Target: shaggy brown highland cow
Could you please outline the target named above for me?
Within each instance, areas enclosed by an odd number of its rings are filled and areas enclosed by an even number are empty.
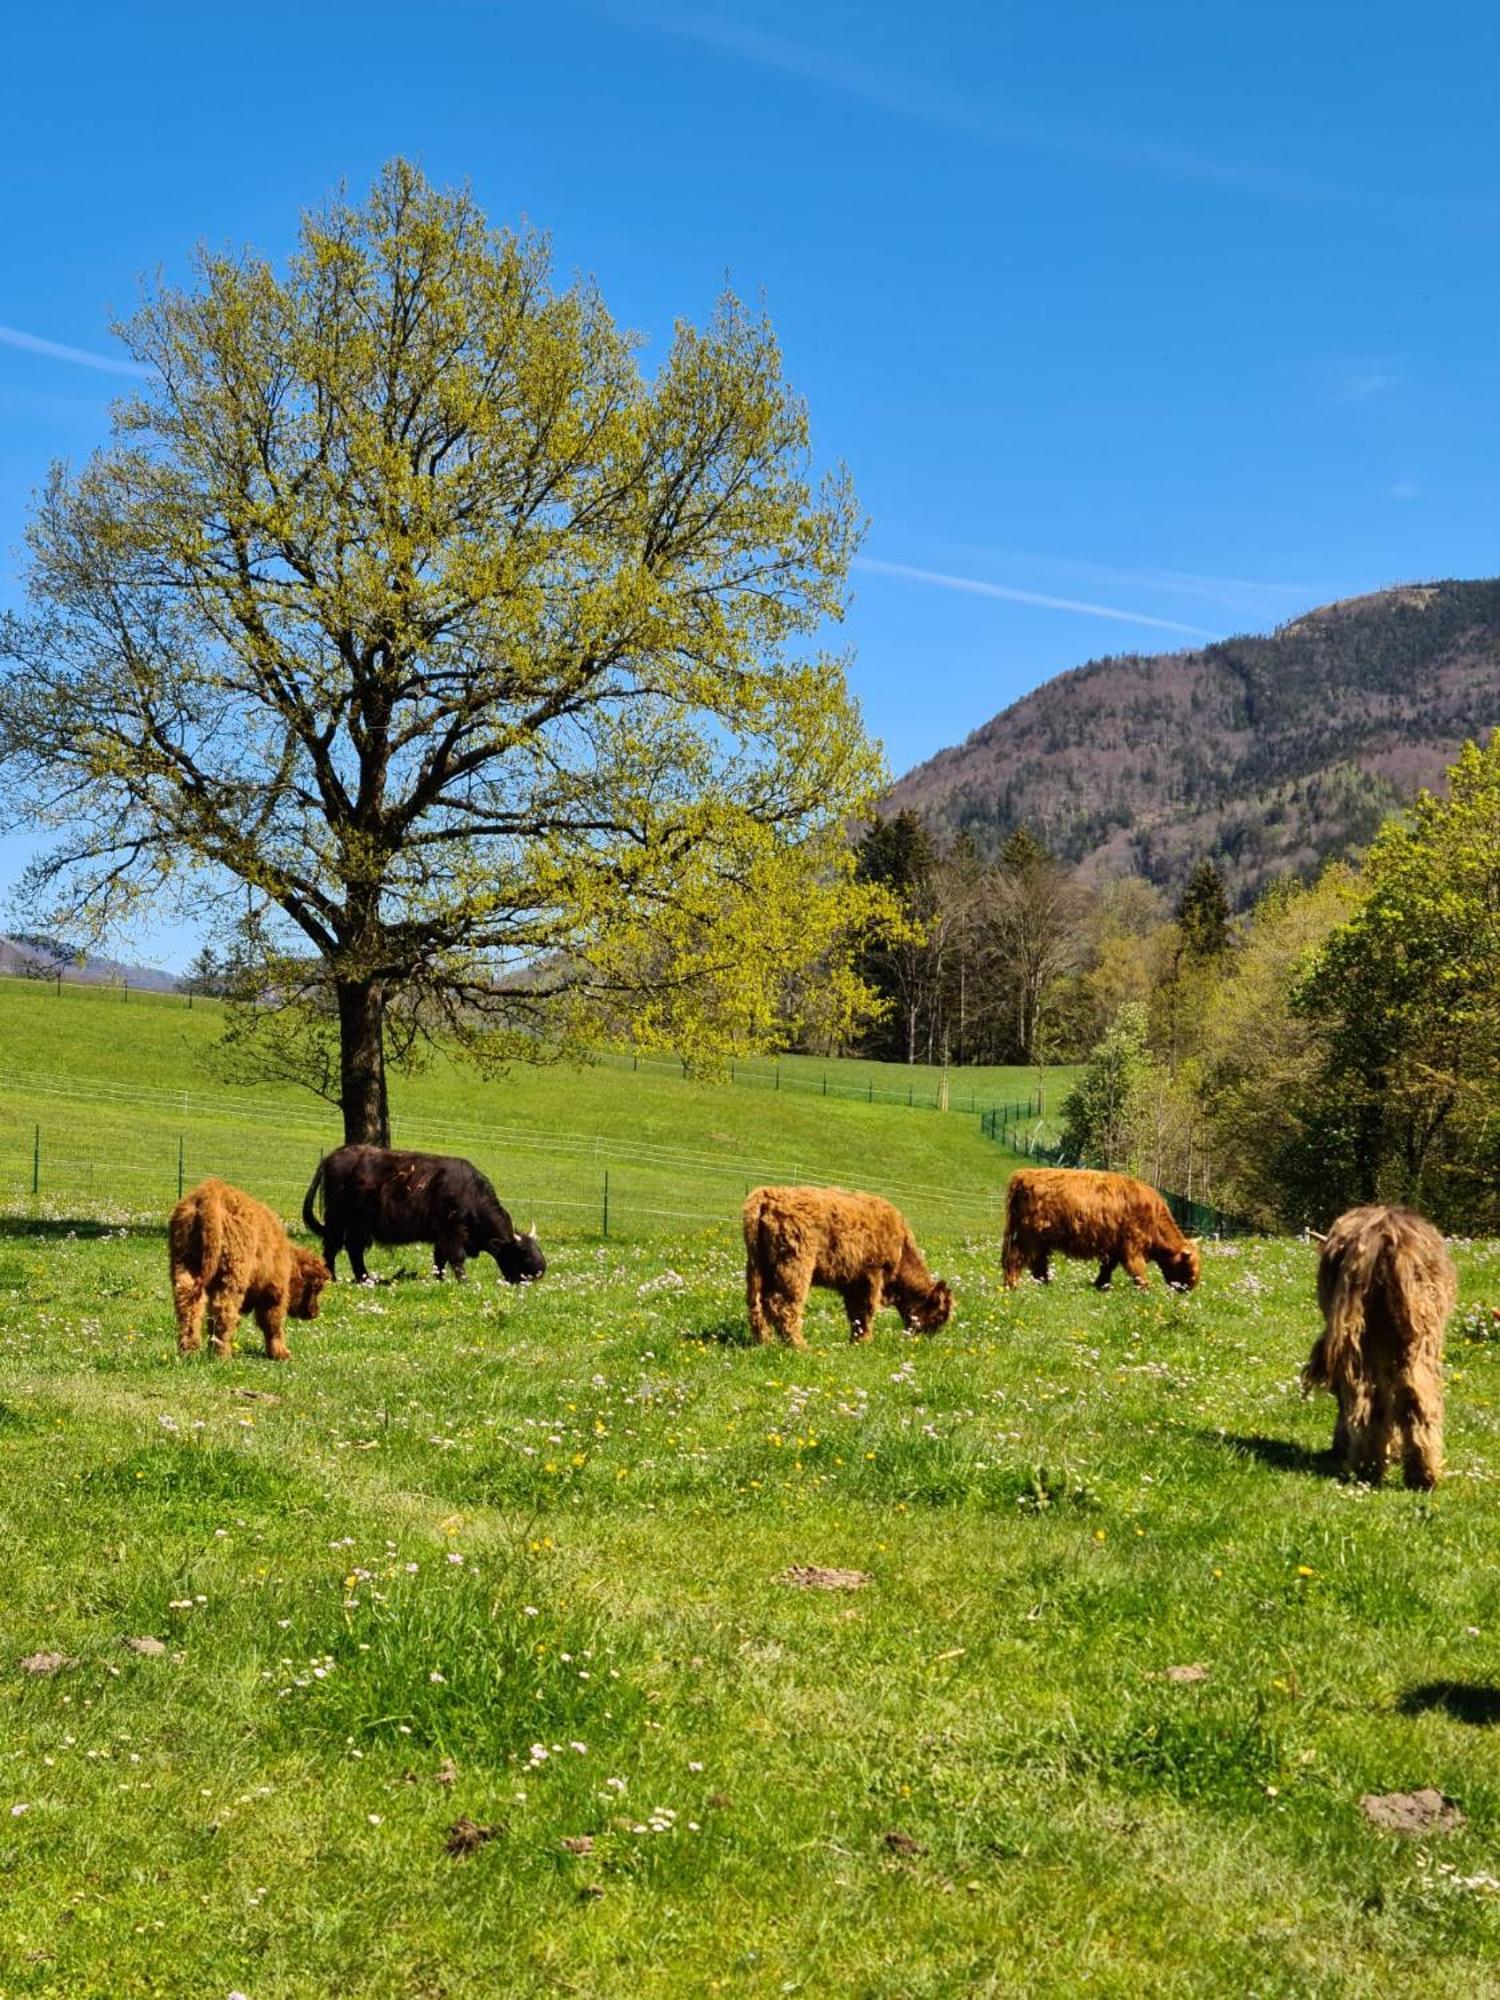
[[[1002,1255],[1005,1286],[1014,1289],[1025,1269],[1043,1283],[1050,1279],[1049,1256],[1054,1251],[1066,1257],[1101,1260],[1095,1286],[1106,1289],[1120,1263],[1137,1287],[1147,1285],[1147,1260],[1155,1262],[1170,1285],[1190,1290],[1200,1281],[1201,1259],[1197,1242],[1183,1236],[1160,1194],[1146,1184],[1121,1174],[1078,1169],[1018,1169],[1009,1183]]]
[[[264,1335],[266,1356],[277,1361],[290,1358],[283,1334],[288,1315],[309,1321],[318,1315],[320,1292],[329,1281],[329,1270],[321,1258],[292,1244],[278,1218],[263,1204],[221,1180],[209,1178],[186,1195],[173,1210],[169,1225],[171,1275],[181,1354],[201,1348],[203,1312],[208,1309],[212,1350],[223,1358],[232,1353],[234,1332],[241,1314],[251,1311]]]
[[[933,1331],[947,1323],[954,1305],[949,1287],[931,1276],[901,1212],[881,1197],[834,1188],[769,1186],[752,1191],[743,1208],[748,1316],[756,1340],[768,1344],[776,1332],[793,1347],[806,1346],[801,1327],[807,1295],[812,1285],[836,1290],[843,1296],[853,1342],[869,1339],[875,1314],[886,1304],[899,1311],[909,1331]]]
[[[1304,1392],[1327,1387],[1339,1400],[1332,1452],[1345,1473],[1374,1485],[1381,1481],[1398,1429],[1401,1439],[1405,1485],[1423,1490],[1436,1484],[1442,1465],[1443,1394],[1442,1363],[1445,1328],[1456,1297],[1457,1281],[1454,1263],[1439,1232],[1423,1216],[1401,1208],[1370,1204],[1350,1210],[1336,1221],[1323,1242],[1316,1288],[1326,1328],[1314,1347],[1302,1375]]]

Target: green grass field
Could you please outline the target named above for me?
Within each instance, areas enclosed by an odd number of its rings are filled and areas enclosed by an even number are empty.
[[[939,1073],[920,1068],[799,1058],[737,1066],[733,1085],[688,1082],[671,1062],[608,1061],[591,1068],[516,1069],[493,1081],[439,1058],[421,1075],[392,1081],[395,1143],[465,1153],[489,1172],[507,1205],[526,1221],[536,1216],[545,1242],[603,1233],[606,1173],[611,1238],[661,1235],[735,1215],[749,1187],[767,1179],[879,1183],[923,1226],[983,1227],[992,1222],[1012,1157],[980,1135],[978,1107],[1024,1099],[1037,1087],[1035,1073],[1021,1068],[953,1072],[948,1112],[934,1110]],[[0,1206],[53,1217],[80,1215],[131,1221],[164,1217],[184,1184],[217,1172],[294,1216],[320,1153],[342,1139],[337,1113],[310,1094],[285,1085],[232,1090],[215,1081],[218,1006],[87,988],[0,979]],[[1065,1093],[1074,1071],[1049,1070],[1044,1091],[1049,1114]]]
[[[0,1228],[0,1995],[92,1996],[845,1995],[1480,1995],[1500,1992],[1500,1352],[1487,1336],[1500,1291],[1500,1248],[1460,1245],[1463,1294],[1450,1343],[1449,1478],[1433,1497],[1344,1487],[1326,1475],[1331,1404],[1301,1400],[1294,1380],[1314,1330],[1311,1250],[1290,1241],[1210,1246],[1199,1292],[1095,1295],[1081,1266],[1007,1297],[999,1285],[994,1200],[1006,1163],[965,1118],[781,1092],[785,1154],[869,1185],[935,1188],[922,1233],[960,1305],[943,1334],[908,1340],[887,1315],[870,1346],[850,1348],[837,1300],[815,1294],[806,1353],[746,1348],[733,1211],[604,1242],[589,1217],[556,1229],[548,1279],[518,1295],[484,1272],[462,1290],[416,1275],[330,1291],[319,1322],[291,1327],[292,1363],[176,1358],[161,1235],[39,1215],[23,1189]],[[599,1126],[710,1160],[719,1129],[753,1158],[777,1139],[762,1092],[635,1080],[517,1078],[509,1130]],[[27,1016],[31,1071],[72,1076],[84,1134],[168,1134],[111,1092],[161,1081],[147,1030],[125,1042],[80,1003],[66,1050]],[[1376,1829],[1360,1798],[1432,1786],[1459,1802],[1462,1824],[1411,1837]],[[224,1133],[270,1181],[296,1163],[270,1119]],[[808,1590],[782,1580],[793,1564],[863,1571],[863,1588]],[[493,1832],[466,1855],[447,1851],[461,1817]],[[386,1273],[426,1269],[420,1254],[387,1252]],[[451,1078],[453,1122],[479,1093]]]

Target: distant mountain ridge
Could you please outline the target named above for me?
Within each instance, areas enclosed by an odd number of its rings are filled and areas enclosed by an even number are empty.
[[[1241,904],[1279,872],[1304,874],[1367,843],[1385,816],[1440,778],[1466,737],[1485,738],[1500,722],[1500,580],[1411,584],[1325,605],[1261,637],[1236,638],[1181,653],[1099,659],[1055,677],[896,782],[885,809],[914,808],[942,838],[968,832],[986,853],[1022,823],[1093,877],[1131,871],[1175,888],[1200,856],[1212,855]]]

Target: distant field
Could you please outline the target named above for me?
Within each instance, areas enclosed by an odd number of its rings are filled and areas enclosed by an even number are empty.
[[[766,1178],[835,1181],[877,1187],[907,1207],[917,1225],[995,1229],[999,1194],[1015,1158],[980,1135],[978,1108],[1028,1099],[1039,1086],[1035,1072],[1016,1068],[951,1072],[948,1112],[936,1111],[939,1071],[802,1057],[736,1066],[732,1083],[688,1082],[671,1060],[615,1058],[585,1069],[516,1069],[491,1081],[440,1058],[417,1077],[392,1079],[395,1143],[465,1152],[491,1173],[506,1203],[554,1239],[605,1232],[613,1236],[639,1236],[734,1216],[748,1187]],[[293,1215],[319,1155],[342,1138],[335,1111],[285,1085],[233,1091],[215,1083],[211,1061],[221,1012],[215,1003],[100,989],[0,979],[0,1206],[62,1216],[161,1217],[185,1185],[214,1172],[246,1186]],[[1053,1069],[1041,1085],[1049,1114],[1074,1074]]]

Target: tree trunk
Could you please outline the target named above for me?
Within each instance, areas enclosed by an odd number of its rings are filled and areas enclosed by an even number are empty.
[[[345,1143],[361,1143],[389,1147],[390,1137],[383,1038],[384,992],[377,982],[340,982],[337,987],[340,1028],[341,1096]]]

